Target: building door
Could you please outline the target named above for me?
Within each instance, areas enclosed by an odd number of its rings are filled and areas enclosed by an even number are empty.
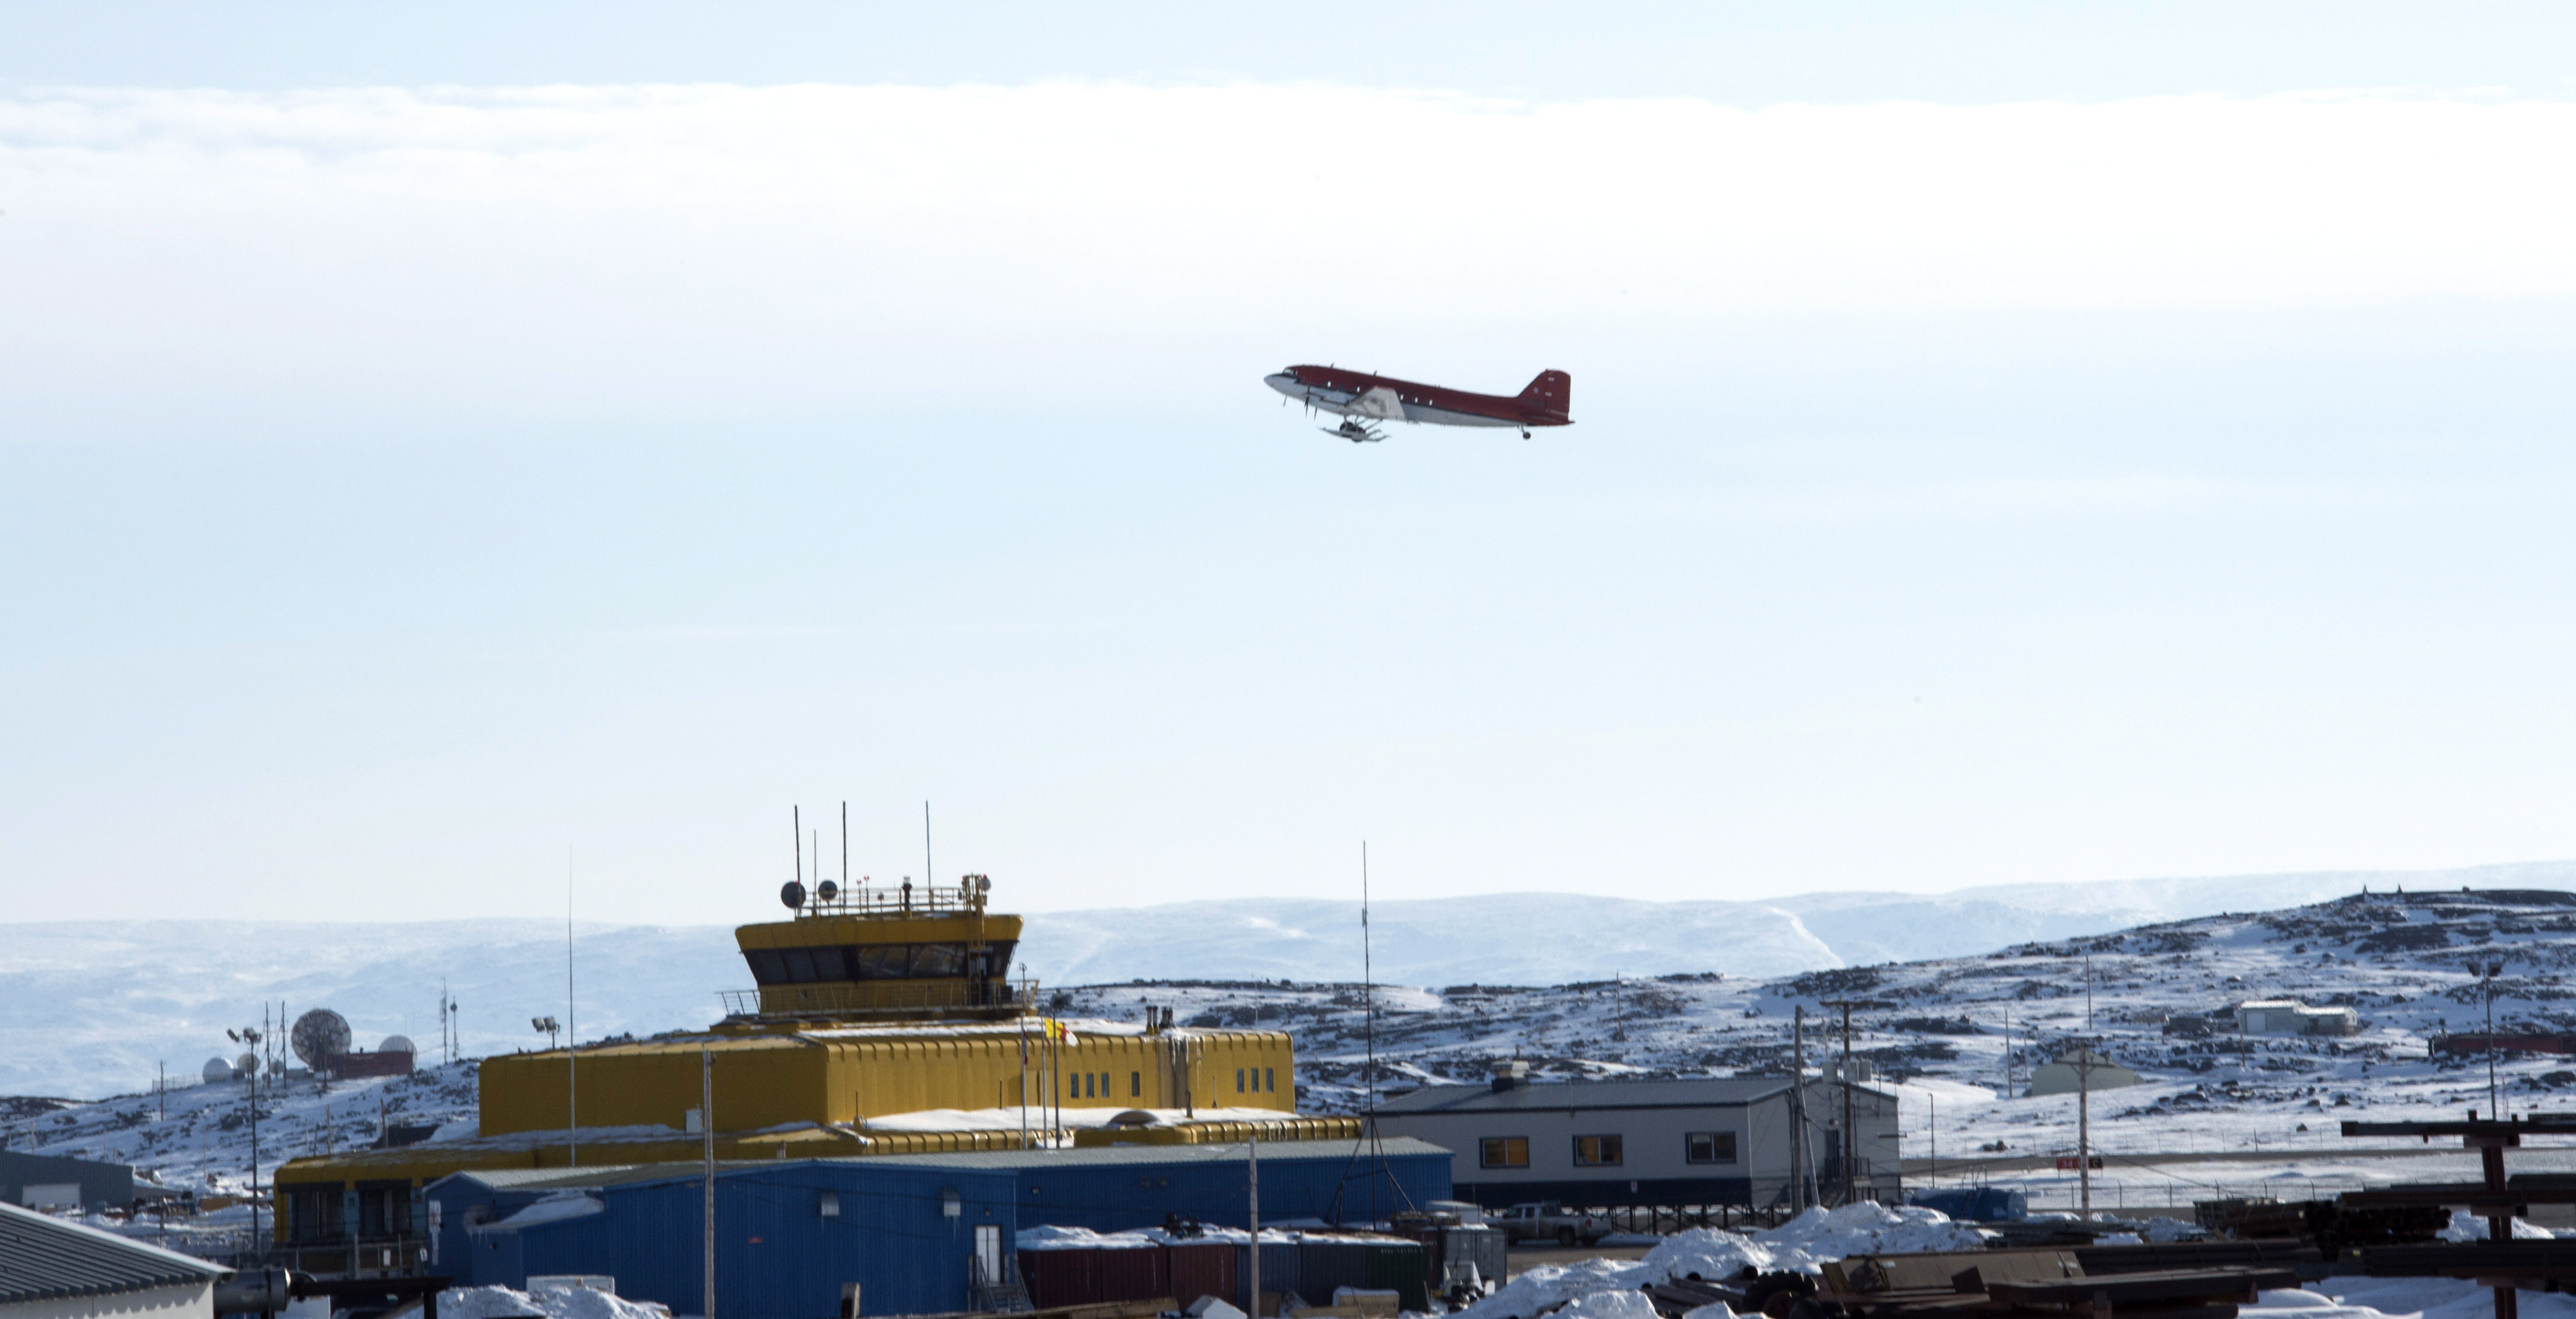
[[[1000,1224],[977,1224],[974,1228],[974,1260],[979,1273],[979,1280],[987,1284],[999,1283],[1004,1279],[1003,1264],[1002,1233]]]

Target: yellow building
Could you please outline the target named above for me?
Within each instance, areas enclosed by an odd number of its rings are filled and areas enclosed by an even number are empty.
[[[1033,987],[1006,979],[1022,921],[985,911],[990,882],[972,875],[956,887],[843,894],[827,883],[813,900],[790,884],[793,919],[740,926],[736,939],[758,988],[726,994],[727,1015],[704,1033],[487,1058],[479,1067],[480,1132],[467,1140],[294,1160],[278,1170],[280,1240],[334,1242],[347,1237],[347,1201],[379,1196],[356,1211],[394,1236],[410,1189],[462,1169],[644,1163],[699,1158],[711,1124],[720,1159],[940,1152],[1046,1145],[1239,1139],[1251,1127],[1304,1138],[1342,1134],[1348,1119],[1297,1119],[1293,1047],[1284,1031],[1169,1029],[1161,1022],[1058,1022],[1032,1013]]]

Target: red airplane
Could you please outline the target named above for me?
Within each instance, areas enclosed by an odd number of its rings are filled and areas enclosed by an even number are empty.
[[[1570,425],[1570,375],[1560,370],[1543,371],[1516,397],[1471,393],[1326,366],[1296,365],[1266,377],[1266,383],[1288,398],[1347,418],[1336,428],[1326,430],[1355,442],[1374,442],[1385,438],[1375,422],[1392,420],[1447,425],[1520,428],[1525,440],[1531,427]]]

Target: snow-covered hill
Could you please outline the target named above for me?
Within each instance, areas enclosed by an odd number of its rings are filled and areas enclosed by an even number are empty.
[[[2364,1163],[2334,1131],[2337,1118],[2488,1108],[2484,1062],[2429,1057],[2430,1036],[2485,1020],[2478,968],[2498,963],[2497,1023],[2576,1031],[2576,893],[2445,890],[2351,896],[2276,912],[2201,917],[1964,956],[1755,979],[1702,972],[1529,987],[1380,987],[1375,1035],[1380,1087],[1485,1079],[1493,1062],[1520,1055],[1544,1078],[1784,1073],[1794,1013],[1806,1010],[1810,1063],[1841,1045],[1821,1013],[1827,1000],[1863,999],[1852,1047],[1903,1087],[1909,1157],[1938,1150],[1945,1160],[2051,1157],[2073,1148],[2076,1099],[2019,1094],[2032,1070],[2086,1036],[2145,1083],[2094,1095],[2094,1140],[2114,1161],[2102,1176],[2105,1198],[2132,1193],[2156,1203],[2259,1189],[2273,1193],[2443,1175],[2433,1159]],[[1351,1110],[1361,1100],[1367,997],[1357,985],[1249,980],[1111,984],[1064,991],[1060,1012],[1134,1020],[1144,1002],[1174,1006],[1185,1023],[1284,1027],[1298,1037],[1300,1104],[1313,1111]],[[174,1091],[166,1121],[152,1095],[0,1118],[0,1139],[12,1147],[135,1160],[193,1179],[247,1165],[246,1101],[236,1086]],[[471,1118],[472,1074],[461,1066],[428,1077],[283,1096],[263,1118],[269,1150],[319,1148],[371,1136],[381,1111],[415,1122]],[[2243,1037],[2224,1015],[2236,1002],[2275,995],[2358,1008],[2367,1028],[2352,1038]],[[2510,1109],[2576,1106],[2576,1059],[2506,1058],[2498,1070]],[[2576,1158],[2528,1150],[2523,1168],[2576,1167]],[[2047,1180],[2059,1175],[1993,1165],[1977,1176]]]
[[[532,1016],[566,1016],[563,928],[550,922],[486,920],[376,925],[149,921],[0,925],[0,1094],[96,1096],[147,1087],[161,1063],[184,1078],[227,1045],[222,1031],[259,1022],[263,1003],[332,1007],[350,1019],[363,1046],[397,1032],[431,1048],[442,977],[461,1004],[464,1048],[471,1055],[526,1046]],[[1382,983],[1436,987],[1463,983],[1544,985],[1680,973],[1765,978],[1848,966],[1955,956],[2222,912],[2285,908],[2371,888],[2576,888],[2576,862],[2445,872],[2311,874],[1971,889],[1938,896],[1835,892],[1759,902],[1645,902],[1547,893],[1377,903],[1371,925],[1375,976]],[[1034,914],[1020,949],[1029,970],[1049,986],[1173,979],[1358,981],[1362,968],[1356,901],[1247,898],[1152,907]],[[715,991],[748,984],[728,927],[583,926],[575,951],[583,1036],[701,1027],[717,1014]]]

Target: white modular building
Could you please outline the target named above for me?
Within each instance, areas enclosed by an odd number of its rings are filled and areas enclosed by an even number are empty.
[[[1417,1138],[1452,1151],[1455,1198],[1490,1207],[1545,1201],[1588,1207],[1703,1206],[1763,1207],[1838,1201],[1844,1196],[1890,1200],[1899,1195],[1897,1097],[1862,1080],[1812,1079],[1800,1087],[1786,1077],[1530,1082],[1524,1064],[1506,1064],[1488,1085],[1432,1085],[1384,1100],[1376,1112],[1383,1133]],[[1846,1113],[1858,1140],[1845,1139]]]

